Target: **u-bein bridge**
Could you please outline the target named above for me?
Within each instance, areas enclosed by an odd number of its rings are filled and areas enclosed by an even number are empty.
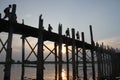
[[[85,42],[84,35],[83,31],[81,34],[81,41],[76,39],[75,38],[75,31],[76,30],[72,29],[72,38],[62,35],[62,26],[63,25],[59,24],[58,33],[51,32],[44,29],[43,24],[43,20],[41,15],[39,18],[39,28],[36,28],[26,25],[23,23],[22,24],[14,22],[14,21],[12,18],[8,21],[1,19],[0,20],[0,32],[3,32],[8,33],[8,38],[4,44],[1,38],[0,40],[1,44],[2,48],[1,47],[0,53],[2,53],[3,48],[6,52],[6,61],[0,64],[4,64],[5,69],[4,70],[4,80],[10,80],[11,74],[11,65],[13,64],[12,61],[12,42],[14,34],[17,34],[22,36],[22,60],[21,65],[22,63],[21,69],[22,67],[21,74],[21,80],[24,80],[25,71],[25,67],[35,67],[36,69],[36,80],[44,80],[44,76],[48,76],[46,75],[44,75],[44,65],[46,61],[47,58],[52,54],[54,54],[55,70],[55,80],[63,80],[62,77],[63,58],[62,51],[62,44],[65,44],[66,50],[66,67],[67,71],[66,72],[67,78],[65,79],[70,80],[70,64],[72,64],[72,80],[80,80],[79,78],[80,74],[79,69],[79,65],[82,64],[83,70],[83,80],[89,80],[88,77],[88,72],[87,67],[88,61],[90,62],[92,71],[92,79],[95,80],[117,80],[118,77],[120,77],[120,61],[119,63],[120,54],[115,51],[115,49],[107,47],[103,46],[105,45],[100,45],[97,43],[95,44],[93,40],[92,27],[93,26],[90,26],[91,44]],[[37,61],[33,63],[37,65],[35,66],[30,66],[26,64],[34,64],[30,62],[26,62],[31,55],[32,53],[33,52],[37,59]],[[29,37],[37,38],[38,40],[33,49],[27,39]],[[30,54],[25,59],[25,42],[27,42],[31,49],[32,50]],[[46,41],[54,42],[54,49],[52,50],[43,43]],[[46,47],[50,52],[46,58],[44,58],[44,52],[43,47]],[[72,57],[69,56],[70,50],[69,52],[69,47],[71,47],[71,49]],[[12,12],[12,14],[14,14],[16,9],[14,5]],[[95,61],[97,61],[97,64],[98,66],[96,71],[95,67]],[[36,48],[37,46],[37,53],[35,53],[34,49]],[[82,63],[79,62],[82,61]]]

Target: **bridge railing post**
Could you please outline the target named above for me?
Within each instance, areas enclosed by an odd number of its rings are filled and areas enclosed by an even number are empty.
[[[90,24],[89,28],[90,26],[90,30],[91,42],[91,46],[92,46],[90,51],[91,51],[92,64],[92,76],[93,80],[95,80],[95,68],[94,55],[94,42],[93,37],[92,26]]]
[[[73,80],[77,79],[76,78],[76,70],[75,57],[75,29],[72,29],[72,71],[73,75],[72,73],[73,77]]]
[[[6,60],[4,72],[4,80],[10,80],[11,73],[11,69],[12,57],[12,45],[13,31],[12,24],[11,23],[13,22],[15,22],[11,19],[15,16],[11,16],[10,23],[9,28],[10,26],[9,30],[8,37],[8,39],[7,49]],[[14,15],[16,12],[16,5],[14,3],[12,9],[12,14],[10,15]]]
[[[57,76],[58,72],[58,65],[56,64],[58,64],[57,60],[58,62],[57,57],[57,43],[55,41],[54,45],[55,49],[55,80],[57,80],[58,76],[57,78],[58,74]]]
[[[79,66],[78,58],[79,56],[78,51],[78,47],[76,47],[76,75],[78,79],[79,77],[79,71],[78,64]]]
[[[86,63],[87,65],[86,56],[85,45],[84,32],[80,33],[82,34],[82,47],[83,59],[83,73],[84,77],[83,75],[83,80],[87,80],[87,67]]]
[[[22,40],[22,69],[21,76],[21,80],[24,80],[25,68],[24,69],[25,60],[24,62],[25,58],[25,38],[23,34],[21,38]]]
[[[62,80],[62,62],[63,64],[62,59],[62,24],[59,24],[58,32],[59,34],[59,41],[58,45],[59,49],[59,80]]]
[[[1,12],[0,14],[0,20],[1,18]]]
[[[66,55],[67,67],[66,66],[67,70],[67,80],[69,80],[69,55],[68,48],[68,44],[66,44]]]
[[[35,80],[44,80],[44,70],[43,72],[44,68],[44,61],[43,57],[44,59],[43,54],[43,19],[41,18],[42,16],[42,14],[39,18],[39,23],[38,36],[38,47],[37,60],[37,79]]]

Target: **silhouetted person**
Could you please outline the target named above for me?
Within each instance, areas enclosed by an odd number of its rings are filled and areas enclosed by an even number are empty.
[[[8,6],[8,7],[4,9],[5,16],[2,18],[4,19],[8,18],[8,21],[10,16],[11,12],[10,14],[11,5]]]
[[[13,22],[17,22],[16,9],[16,4],[13,4],[12,7],[12,11],[10,12],[9,19],[10,20]]]
[[[66,33],[66,37],[70,37],[69,28],[67,28]]]
[[[78,39],[80,39],[79,32],[77,30],[76,37]]]
[[[52,28],[53,29],[51,25],[49,23],[48,27],[48,31],[51,32],[52,32]]]

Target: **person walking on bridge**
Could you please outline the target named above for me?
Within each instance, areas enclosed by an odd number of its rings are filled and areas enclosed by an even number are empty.
[[[11,5],[8,6],[8,7],[4,9],[5,16],[2,18],[4,19],[8,18],[9,21],[10,13]]]
[[[68,27],[66,31],[65,34],[66,32],[66,37],[69,37],[70,39],[70,34],[69,29]]]
[[[53,29],[51,25],[49,23],[48,27],[48,31],[51,32],[52,32]]]

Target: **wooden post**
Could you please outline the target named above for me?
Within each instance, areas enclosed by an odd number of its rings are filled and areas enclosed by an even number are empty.
[[[12,54],[12,43],[13,33],[12,22],[15,22],[12,20],[13,16],[11,16],[10,23],[10,27],[9,25],[10,29],[9,27],[8,39],[7,50],[6,56],[6,60],[4,72],[4,80],[10,80],[11,72],[11,68]],[[12,15],[14,15],[16,11],[16,5],[14,4],[12,8]]]
[[[106,60],[107,66],[106,64],[107,68],[107,74],[106,72],[107,75],[105,76],[108,76],[110,77],[109,73],[110,75],[109,68],[109,56],[108,58],[109,54],[109,51],[107,47],[106,50],[107,48],[106,54],[107,52],[106,56]]]
[[[101,80],[103,76],[103,59],[102,61],[103,57],[102,59],[103,51],[101,44],[99,48],[99,52],[100,64],[100,74],[99,79]]]
[[[104,68],[105,78],[108,78],[105,76],[109,75],[107,73],[107,59],[106,55],[107,57],[106,49],[105,47],[104,52]]]
[[[57,72],[58,74],[57,69],[57,63],[58,65],[57,60],[57,45],[55,41],[54,45],[55,49],[55,80],[57,80]]]
[[[73,80],[77,79],[76,78],[76,71],[75,67],[76,69],[75,60],[75,29],[72,29],[72,67],[73,75],[72,73],[73,77]]]
[[[101,66],[100,57],[100,52],[99,45],[100,44],[96,43],[96,50],[97,62],[98,66],[97,64],[98,68],[97,66],[98,71],[98,75],[97,79],[100,80],[100,76],[101,72],[100,74],[101,70]]]
[[[104,77],[104,61],[103,63],[104,60],[103,55],[104,57],[103,52],[103,44],[102,42],[100,53],[101,53],[100,58],[101,56],[101,78],[99,79],[103,79]]]
[[[22,19],[22,23],[24,26],[24,19]]]
[[[43,72],[44,68],[44,63],[43,56],[44,58],[43,53],[43,19],[41,18],[42,16],[41,14],[39,18],[39,23],[38,36],[38,47],[37,60],[37,79],[35,80],[44,80],[44,70]]]
[[[109,48],[109,57],[108,55],[109,61],[109,70],[110,78],[112,75],[112,71],[111,66],[112,68],[111,61],[111,52]]]
[[[93,37],[92,26],[90,24],[90,32],[91,40],[91,44],[92,48],[91,46],[91,52],[92,64],[92,76],[93,80],[95,80],[95,69],[94,56],[94,42]]]
[[[24,63],[25,57],[25,38],[23,34],[21,40],[22,38],[22,69],[21,80],[24,80],[24,75],[25,71],[24,67],[25,61]]]
[[[109,52],[107,52],[107,75],[110,76],[109,67],[110,67],[109,62]]]
[[[13,33],[13,29],[10,29],[9,33],[8,34],[8,42],[7,47],[6,60],[4,72],[4,80],[10,80],[10,79],[11,73],[10,75],[11,71],[11,67],[12,55],[12,41]]]
[[[112,53],[111,57],[112,67],[112,79],[115,80],[116,70],[116,65],[115,54],[113,50],[111,48]]]
[[[109,69],[110,77],[112,77],[112,62],[111,58],[112,54],[110,48],[109,50]]]
[[[77,78],[79,77],[78,73],[79,75],[78,71],[79,73],[78,64],[79,66],[78,57],[78,47],[76,47],[76,74]]]
[[[67,67],[67,80],[69,80],[69,54],[68,49],[68,45],[66,43],[66,55]]]
[[[0,14],[0,20],[1,18],[1,12]]]
[[[59,80],[62,80],[62,26],[63,25],[59,24],[59,31],[58,29],[59,33],[59,41],[58,45],[59,49]]]
[[[84,36],[84,32],[82,32],[82,41],[83,45],[82,43],[83,49],[82,48],[83,58],[83,76],[84,74],[83,78],[85,78],[82,80],[87,80],[87,68],[86,63],[87,65],[86,56],[85,46],[84,42],[85,44]]]

